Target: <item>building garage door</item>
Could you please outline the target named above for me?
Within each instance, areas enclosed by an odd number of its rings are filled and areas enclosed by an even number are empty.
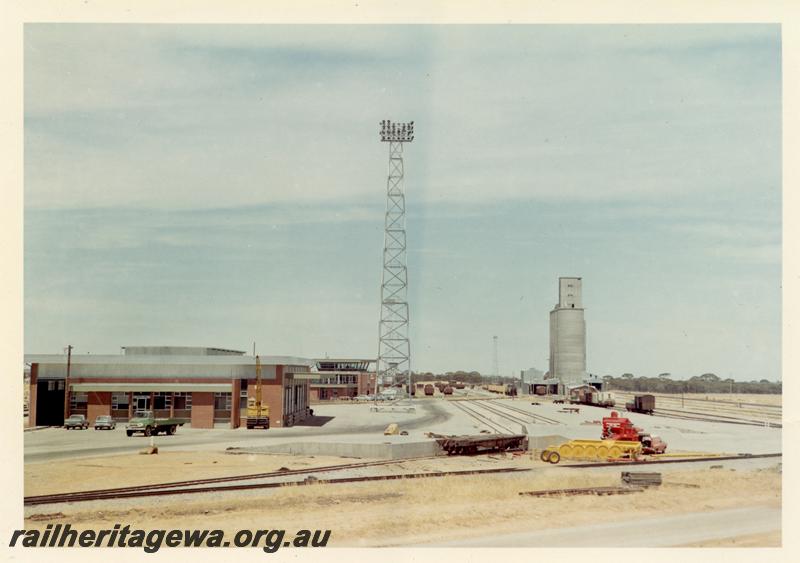
[[[36,399],[36,419],[35,424],[38,426],[61,426],[64,422],[64,403],[65,399],[64,380],[41,380],[37,382]]]

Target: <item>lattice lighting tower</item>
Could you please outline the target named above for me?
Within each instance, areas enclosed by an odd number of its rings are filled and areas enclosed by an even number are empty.
[[[381,142],[389,142],[389,159],[382,274],[381,281],[381,307],[379,327],[379,345],[377,361],[376,394],[378,382],[395,381],[398,374],[405,374],[409,398],[412,390],[409,330],[409,307],[407,299],[407,280],[406,242],[403,144],[414,140],[414,122],[400,123],[385,120],[380,123]]]
[[[500,376],[499,364],[498,351],[498,336],[494,335],[493,338],[493,374],[496,378]]]

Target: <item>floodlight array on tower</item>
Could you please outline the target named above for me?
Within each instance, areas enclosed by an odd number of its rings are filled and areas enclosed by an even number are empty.
[[[389,120],[383,120],[381,123],[381,129],[380,133],[382,142],[411,142],[414,138],[414,121],[403,123],[396,123]]]

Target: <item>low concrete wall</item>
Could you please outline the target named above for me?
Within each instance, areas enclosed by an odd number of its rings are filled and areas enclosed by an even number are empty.
[[[559,445],[570,440],[571,439],[560,435],[533,436],[528,435],[528,450],[540,450],[553,445]]]
[[[432,441],[401,443],[353,443],[331,442],[299,442],[287,443],[252,449],[258,451],[274,453],[283,453],[295,455],[316,455],[380,459],[403,459],[438,455],[442,453],[437,443]]]

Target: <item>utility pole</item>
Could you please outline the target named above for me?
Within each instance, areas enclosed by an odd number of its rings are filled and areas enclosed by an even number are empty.
[[[376,369],[375,394],[377,407],[378,381],[395,383],[398,375],[404,373],[410,401],[413,389],[409,333],[409,306],[407,298],[408,279],[406,253],[406,207],[404,185],[403,145],[414,140],[414,122],[400,123],[385,120],[380,123],[381,142],[389,142],[389,166],[387,182],[387,192],[381,284],[381,305],[379,327],[379,342]]]
[[[65,421],[69,416],[70,402],[70,383],[71,361],[71,353],[73,346],[71,345],[67,345],[67,365],[65,381],[64,408],[64,417]]]

